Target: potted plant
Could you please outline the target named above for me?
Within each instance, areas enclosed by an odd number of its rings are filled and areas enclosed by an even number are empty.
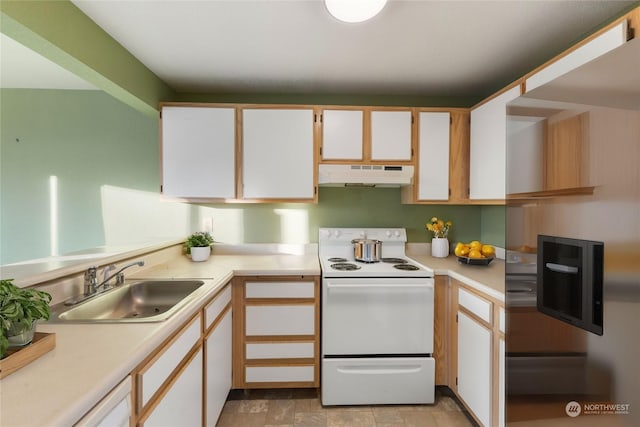
[[[9,347],[19,347],[28,344],[32,341],[36,325],[38,320],[43,319],[48,320],[50,315],[50,309],[49,304],[51,300],[51,295],[45,292],[34,289],[22,289],[17,287],[11,283],[13,279],[7,280],[0,280],[0,325],[1,329],[0,340],[0,358],[4,357],[6,352]]]
[[[197,262],[206,261],[210,255],[211,251],[211,246],[214,242],[213,238],[209,232],[196,232],[187,238],[185,245],[187,250],[187,254],[190,254],[193,261]]]
[[[449,249],[448,234],[449,230],[453,225],[451,221],[444,221],[436,217],[432,217],[429,223],[426,224],[426,229],[433,233],[431,248],[432,256],[443,258],[449,256]]]

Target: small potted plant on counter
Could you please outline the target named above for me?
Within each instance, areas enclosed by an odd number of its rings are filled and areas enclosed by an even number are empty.
[[[187,238],[186,243],[187,254],[190,254],[193,261],[197,262],[206,261],[210,255],[211,251],[211,247],[214,242],[213,238],[209,232],[196,232]]]
[[[0,325],[1,329],[0,340],[0,358],[4,357],[8,348],[15,347],[20,347],[31,343],[38,320],[42,319],[49,320],[50,312],[49,304],[51,300],[51,295],[45,292],[34,289],[22,289],[17,287],[11,283],[13,279],[7,280],[0,280]]]

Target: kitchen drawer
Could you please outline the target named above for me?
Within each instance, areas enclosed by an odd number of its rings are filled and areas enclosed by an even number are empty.
[[[211,325],[216,319],[224,310],[231,301],[231,285],[226,285],[223,291],[218,294],[213,301],[210,302],[205,308],[205,329],[208,329]]]
[[[435,374],[435,362],[434,358],[401,357],[397,358],[338,358],[324,359],[322,363],[322,405],[337,405],[346,402],[353,404],[418,404],[433,403],[435,398],[434,378]]]
[[[304,343],[250,343],[246,344],[246,359],[269,359],[292,358],[313,358],[315,355],[315,344],[312,342],[308,342]]]
[[[314,382],[315,366],[311,365],[309,366],[285,366],[263,367],[246,367],[245,372],[245,379],[247,383],[262,382]]]
[[[246,298],[315,298],[315,282],[293,282],[285,281],[283,282],[246,282],[246,287],[245,294]]]
[[[458,304],[488,323],[491,324],[491,316],[492,312],[491,309],[492,303],[461,288],[458,289]]]
[[[315,335],[315,305],[260,305],[258,306],[247,306],[245,316],[245,332],[247,336],[274,335]]]
[[[200,316],[196,316],[180,331],[175,334],[177,336],[164,349],[160,350],[148,364],[142,368],[138,374],[139,383],[141,388],[141,405],[144,407],[185,357],[198,341],[201,335],[201,321]]]

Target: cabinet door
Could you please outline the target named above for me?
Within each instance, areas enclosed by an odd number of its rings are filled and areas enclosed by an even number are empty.
[[[459,310],[458,315],[458,371],[457,375],[458,381],[458,393],[480,422],[485,426],[489,426],[491,422],[492,388],[492,331],[486,328]]]
[[[419,178],[418,187],[418,200],[449,200],[449,154],[450,132],[450,112],[419,112],[419,145],[418,174]]]
[[[470,164],[470,199],[505,199],[506,141],[506,109],[507,103],[517,98],[520,94],[520,86],[515,86],[493,99],[471,111]]]
[[[314,199],[315,187],[314,176],[313,109],[244,109],[243,114],[243,197],[251,199]]]
[[[363,124],[364,114],[362,110],[324,110],[322,114],[322,160],[363,160]]]
[[[164,426],[168,427],[183,426],[202,426],[202,421],[203,383],[202,379],[203,369],[203,355],[201,347],[195,353],[187,364],[172,383],[168,385],[168,389],[150,414],[146,418],[142,423],[144,427],[149,427]]]
[[[232,384],[232,318],[231,311],[228,311],[216,326],[206,341],[206,422],[207,426],[215,426],[224,405]]]
[[[163,194],[167,196],[193,198],[235,198],[235,110],[230,108],[190,107],[163,106],[162,111],[162,166]]]
[[[411,144],[412,130],[412,111],[371,111],[371,160],[392,160],[401,161],[403,160],[410,161],[412,156]]]

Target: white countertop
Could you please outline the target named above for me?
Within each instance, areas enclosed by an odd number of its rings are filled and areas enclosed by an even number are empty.
[[[455,255],[450,255],[445,258],[435,258],[421,251],[408,251],[406,255],[410,257],[434,270],[435,275],[447,275],[492,297],[504,303],[505,301],[505,261],[500,259],[495,259],[487,266],[468,265],[459,263]]]
[[[40,324],[37,331],[56,333],[56,347],[50,352],[18,371],[0,381],[0,423],[3,427],[24,426],[68,426],[73,424],[124,378],[154,349],[227,283],[235,275],[321,275],[317,254],[312,251],[300,254],[262,253],[253,250],[235,253],[218,248],[207,262],[195,263],[183,256],[145,270],[136,278],[194,278],[207,279],[205,292],[169,319],[160,323],[96,324]],[[436,274],[448,274],[504,302],[504,263],[497,260],[483,269],[458,264],[453,256],[442,260],[428,255],[407,253],[413,258],[434,270]]]

